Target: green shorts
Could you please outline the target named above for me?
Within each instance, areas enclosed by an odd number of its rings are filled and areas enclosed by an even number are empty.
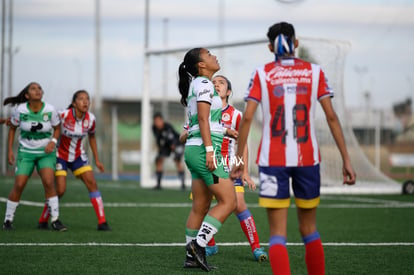
[[[49,153],[38,153],[23,151],[19,148],[16,165],[15,175],[25,175],[30,176],[33,172],[35,166],[38,172],[44,168],[50,168],[54,171],[56,167],[56,151]]]
[[[218,178],[229,178],[229,170],[227,166],[223,160],[221,153],[221,148],[217,148],[215,145],[216,153],[215,157],[216,161],[216,169],[212,172],[207,169],[206,164],[206,151],[204,145],[196,146],[192,145],[190,146],[185,146],[184,158],[187,166],[191,173],[193,179],[202,179],[207,185],[211,185],[218,182]]]

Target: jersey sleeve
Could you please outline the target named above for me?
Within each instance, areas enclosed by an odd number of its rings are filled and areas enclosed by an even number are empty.
[[[240,124],[242,116],[242,114],[239,110],[235,109],[235,117],[232,124],[232,128],[233,126],[236,131],[239,131]]]
[[[96,131],[96,118],[94,114],[90,113],[89,112],[89,117],[91,126],[90,127],[88,131],[88,134],[94,134]]]
[[[186,121],[184,125],[183,126],[183,130],[188,131],[189,129],[189,121]]]
[[[214,93],[214,87],[211,81],[207,80],[208,79],[205,79],[201,80],[199,85],[198,85],[196,93],[197,101],[198,102],[206,102],[210,104],[212,103],[212,101]]]
[[[11,124],[16,127],[18,127],[20,124],[20,114],[18,106],[13,110],[12,116],[11,114]]]
[[[320,69],[319,77],[318,92],[318,97],[317,95],[318,100],[320,100],[325,97],[330,96],[328,97],[333,97],[334,94],[328,83],[327,79],[322,69]]]
[[[252,73],[252,74],[247,91],[246,91],[244,99],[245,101],[252,100],[259,102],[261,101],[261,89],[259,73],[257,69]]]
[[[52,126],[56,126],[60,124],[60,119],[59,114],[56,109],[52,106],[51,105],[52,110],[51,111],[51,124]]]

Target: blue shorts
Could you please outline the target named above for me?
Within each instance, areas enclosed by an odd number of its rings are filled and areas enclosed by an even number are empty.
[[[233,185],[234,183],[235,191],[238,193],[244,193],[244,184],[240,178],[236,178],[238,179],[234,180]]]
[[[69,162],[63,159],[58,157],[57,159],[55,176],[67,176],[67,168],[71,169],[74,175],[74,176],[78,176],[83,173],[87,171],[92,171],[92,167],[89,164],[88,158],[80,156],[71,162]]]
[[[320,167],[319,164],[314,166],[294,167],[259,167],[260,189],[259,205],[266,208],[286,208],[290,206],[290,180],[291,178],[293,191],[295,198],[295,203],[297,207],[306,209],[315,208],[320,203]]]

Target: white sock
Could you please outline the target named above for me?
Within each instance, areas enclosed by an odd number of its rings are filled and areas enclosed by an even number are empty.
[[[57,220],[59,216],[59,203],[58,196],[53,196],[46,200],[47,203],[49,207],[49,210],[51,218],[51,222],[53,222]]]
[[[6,220],[13,222],[14,218],[15,211],[19,204],[19,202],[15,202],[13,201],[7,200],[6,207],[6,212],[4,222],[6,222]]]
[[[209,241],[213,238],[214,234],[216,234],[218,230],[218,229],[211,224],[205,221],[204,220],[199,231],[197,235],[197,243],[202,247],[206,247]]]
[[[187,235],[185,236],[186,240],[186,244],[190,243],[191,241],[195,239],[195,237],[192,237]]]

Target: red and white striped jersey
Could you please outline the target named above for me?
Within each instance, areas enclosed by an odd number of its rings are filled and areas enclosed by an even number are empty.
[[[85,136],[95,133],[95,117],[91,112],[86,112],[82,119],[77,119],[73,108],[71,108],[59,113],[61,121],[61,135],[57,153],[57,157],[58,157],[70,162],[82,155],[85,159],[86,156],[82,141]]]
[[[241,112],[230,105],[227,105],[226,107],[222,109],[222,116],[221,121],[224,128],[235,130],[239,130],[242,114]],[[236,141],[235,139],[225,135],[223,139],[223,144],[222,142],[221,150],[222,156],[226,158],[227,159],[227,163],[231,164],[230,159],[234,158],[236,152],[235,151],[235,145]]]
[[[256,162],[261,166],[312,166],[320,163],[320,156],[318,144],[316,139],[314,122],[316,102],[327,96],[333,97],[333,93],[328,84],[323,71],[320,66],[295,58],[288,58],[269,63],[256,69],[253,74],[244,100],[255,100],[261,104],[263,115],[263,123],[262,136]]]

